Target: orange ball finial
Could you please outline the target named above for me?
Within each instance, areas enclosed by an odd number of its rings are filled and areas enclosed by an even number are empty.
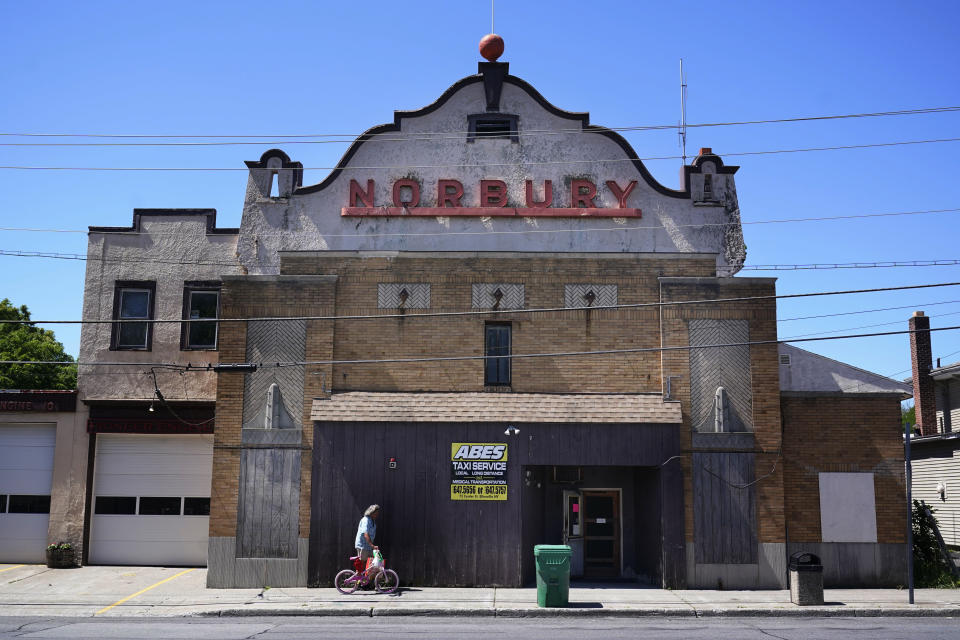
[[[502,37],[496,34],[491,33],[483,37],[479,44],[479,48],[480,54],[490,62],[495,62],[503,54],[504,48],[504,41]]]

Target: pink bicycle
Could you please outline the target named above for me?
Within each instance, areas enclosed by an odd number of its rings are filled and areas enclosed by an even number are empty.
[[[386,568],[385,561],[378,550],[374,550],[374,561],[379,560],[379,564],[370,563],[366,568],[361,566],[360,556],[354,556],[350,558],[353,568],[343,570],[337,573],[334,579],[334,585],[339,592],[345,594],[352,594],[361,586],[369,583],[372,577],[374,587],[378,593],[388,594],[396,591],[399,586],[399,577],[393,570]]]

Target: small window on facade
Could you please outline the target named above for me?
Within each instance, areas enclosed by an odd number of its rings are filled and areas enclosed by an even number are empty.
[[[218,323],[214,321],[208,322],[197,322],[197,320],[211,319],[216,320],[219,316],[219,283],[186,283],[184,291],[184,300],[183,319],[193,321],[182,324],[182,349],[215,350],[217,346],[218,330]]]
[[[484,385],[489,386],[509,386],[511,382],[511,361],[509,357],[511,353],[511,324],[489,323],[485,327],[485,358]]]
[[[113,349],[147,350],[151,349],[152,329],[152,324],[148,321],[153,319],[155,283],[151,282],[125,283],[117,282],[114,305],[114,320],[121,320],[113,324],[112,345]]]
[[[140,497],[139,515],[180,515],[181,511],[181,497]]]
[[[0,495],[0,513],[6,513],[7,507],[7,496],[5,495]]]
[[[183,515],[188,516],[209,516],[210,510],[210,498],[190,497],[186,497],[184,500],[184,504]]]
[[[33,514],[44,514],[50,512],[50,495],[10,495],[8,513]]]
[[[136,497],[128,496],[97,496],[94,511],[95,515],[134,515],[136,512]]]
[[[476,114],[468,116],[468,142],[473,142],[478,138],[488,138],[508,140],[515,143],[519,141],[518,132],[518,116],[509,114]]]

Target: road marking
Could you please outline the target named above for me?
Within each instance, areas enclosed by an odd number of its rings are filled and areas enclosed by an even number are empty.
[[[187,569],[145,588],[110,605],[96,612],[94,615],[99,615],[129,600],[178,577],[195,570],[195,568]]]
[[[2,569],[0,569],[0,573],[11,570],[26,566],[25,564],[21,564],[17,565]]]

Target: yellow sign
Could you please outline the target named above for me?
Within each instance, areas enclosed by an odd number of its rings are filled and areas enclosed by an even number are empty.
[[[451,500],[461,500],[466,501],[483,500],[506,501],[508,492],[507,481],[507,470],[508,446],[503,443],[451,443]]]
[[[467,501],[472,500],[490,500],[507,501],[507,485],[473,485],[451,484],[451,499]]]

